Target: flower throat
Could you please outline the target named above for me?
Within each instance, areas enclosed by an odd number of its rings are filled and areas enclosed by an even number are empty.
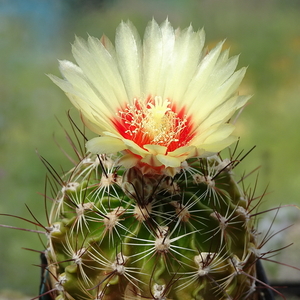
[[[167,152],[173,151],[180,147],[187,145],[193,136],[192,129],[191,119],[184,114],[184,109],[177,111],[176,108],[169,99],[163,100],[161,97],[157,96],[153,98],[149,97],[147,101],[143,101],[135,97],[133,105],[128,104],[122,109],[118,110],[117,117],[113,121],[119,133],[125,138],[133,141],[141,147],[148,144],[163,146],[167,148]]]

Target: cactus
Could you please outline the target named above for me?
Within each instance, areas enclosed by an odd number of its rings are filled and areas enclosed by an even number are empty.
[[[184,30],[174,29],[167,20],[159,26],[153,19],[147,27],[142,42],[133,24],[122,22],[117,29],[115,47],[105,35],[99,40],[90,36],[87,42],[77,37],[73,47],[73,54],[78,65],[67,61],[60,61],[60,69],[64,79],[48,75],[66,94],[79,111],[84,126],[100,136],[88,139],[69,115],[75,139],[67,133],[67,138],[74,151],[76,159],[67,156],[75,166],[61,175],[42,156],[41,158],[51,176],[47,176],[45,199],[51,201],[51,211],[45,203],[47,226],[42,225],[28,208],[34,220],[9,214],[0,215],[18,218],[43,229],[33,230],[0,224],[0,226],[47,235],[46,250],[41,252],[41,279],[39,295],[31,300],[143,300],[273,300],[272,289],[285,300],[285,297],[268,284],[260,261],[276,262],[269,256],[285,247],[263,253],[262,247],[276,234],[270,233],[271,225],[265,236],[261,237],[256,227],[256,211],[264,195],[256,196],[253,189],[244,185],[246,176],[236,179],[233,170],[250,152],[237,154],[238,139],[232,135],[234,128],[230,118],[248,102],[249,96],[239,96],[237,89],[245,73],[245,68],[235,71],[239,57],[229,58],[228,50],[222,51],[222,42],[210,51],[204,48],[204,30],[194,32],[191,26]],[[235,142],[236,146],[233,151],[226,149]],[[84,146],[80,141],[80,134],[84,140]]]
[[[57,299],[242,299],[253,299],[252,294],[255,290],[255,267],[258,256],[257,243],[253,220],[250,216],[250,205],[253,199],[237,184],[232,172],[235,162],[216,155],[208,158],[188,160],[189,170],[171,177],[166,175],[145,175],[135,166],[123,172],[115,163],[115,158],[110,155],[95,155],[89,154],[81,159],[76,167],[70,171],[55,201],[50,215],[49,242],[46,254]]]
[[[237,57],[228,58],[228,51],[221,52],[222,42],[210,51],[204,49],[204,30],[194,32],[191,26],[184,30],[174,30],[167,19],[161,26],[152,19],[147,28],[142,42],[131,22],[121,23],[117,30],[115,46],[104,36],[99,40],[90,36],[87,42],[77,38],[73,46],[73,54],[79,66],[67,61],[60,61],[60,67],[64,80],[51,75],[51,79],[63,90],[80,113],[85,125],[100,136],[87,141],[87,152],[81,156],[77,149],[78,159],[74,167],[62,177],[51,171],[58,186],[52,185],[54,196],[47,229],[48,243],[46,252],[49,292],[43,293],[57,300],[68,299],[140,300],[144,299],[165,300],[185,300],[258,299],[256,288],[256,264],[260,257],[260,249],[252,211],[257,204],[253,205],[255,198],[251,191],[234,177],[233,170],[240,160],[232,155],[228,158],[223,159],[219,152],[237,140],[232,134],[234,127],[228,121],[237,110],[244,106],[249,97],[237,95],[236,91],[245,73],[245,68],[235,71],[238,61]]]
[[[203,51],[204,31],[194,32],[191,27],[183,31],[174,31],[167,20],[160,26],[153,20],[146,29],[142,48],[140,39],[131,23],[122,23],[117,30],[116,50],[105,36],[100,41],[91,37],[87,43],[78,38],[73,47],[73,54],[80,67],[63,60],[60,65],[65,81],[52,76],[52,80],[64,90],[72,102],[80,111],[85,124],[94,131],[102,135],[87,142],[88,154],[81,157],[78,163],[61,182],[61,189],[55,199],[50,215],[48,233],[49,240],[46,255],[52,279],[53,293],[59,299],[243,299],[251,298],[255,290],[255,267],[258,256],[256,236],[250,213],[251,196],[236,183],[232,171],[235,161],[222,158],[217,153],[236,139],[230,135],[234,127],[226,122],[237,109],[244,105],[248,97],[236,95],[236,89],[244,74],[244,69],[234,72],[238,58],[228,59],[228,51],[221,53],[222,43],[207,54]],[[191,110],[202,104],[203,110],[196,115]],[[169,76],[161,85],[157,77]]]

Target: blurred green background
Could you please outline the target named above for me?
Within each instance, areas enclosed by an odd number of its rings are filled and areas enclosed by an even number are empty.
[[[64,134],[56,118],[64,124],[68,123],[66,113],[71,106],[67,98],[44,74],[51,73],[59,76],[57,59],[72,59],[70,46],[76,35],[84,37],[91,35],[99,37],[105,32],[112,40],[119,21],[131,19],[142,33],[147,23],[153,16],[160,23],[168,16],[173,26],[187,27],[191,22],[195,29],[205,27],[208,45],[212,46],[226,37],[226,47],[230,47],[232,55],[241,53],[240,66],[249,66],[247,74],[240,89],[241,94],[254,94],[237,123],[237,133],[241,138],[239,149],[246,151],[256,144],[256,149],[242,162],[236,172],[239,176],[260,166],[257,194],[261,193],[268,184],[270,194],[264,198],[262,210],[290,203],[300,205],[300,162],[299,158],[300,138],[300,1],[252,0],[114,0],[107,1],[64,0],[0,0],[0,125],[1,129],[0,144],[0,188],[1,194],[0,213],[12,214],[32,219],[24,204],[29,206],[32,212],[41,223],[46,224],[43,197],[38,193],[43,193],[46,170],[36,154],[36,150],[59,170],[66,169],[71,165],[56,145],[54,140],[66,147]],[[40,263],[38,253],[22,249],[22,247],[43,250],[43,245],[36,234],[4,228],[0,228],[0,289],[5,294],[10,290],[35,297],[38,292],[40,268],[32,265]],[[272,229],[272,233],[294,223],[294,227],[273,238],[268,245],[272,250],[295,241],[295,245],[284,251],[273,259],[300,267],[299,251],[300,213],[295,207],[282,209]],[[267,265],[271,280],[290,278],[300,281],[300,271]],[[0,223],[32,229],[36,227],[20,220],[0,216]],[[273,211],[268,215],[259,217],[259,228],[266,232],[274,215]],[[253,184],[256,178],[255,173],[247,181]],[[76,109],[71,109],[72,115],[77,118]]]

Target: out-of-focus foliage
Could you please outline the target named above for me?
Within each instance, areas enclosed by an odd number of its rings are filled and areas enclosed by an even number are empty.
[[[299,23],[300,1],[252,0],[204,0],[132,0],[96,1],[70,0],[66,1],[38,0],[1,0],[0,5],[0,145],[0,189],[1,193],[0,212],[31,218],[25,206],[26,203],[40,222],[47,224],[42,197],[37,192],[43,193],[45,169],[35,153],[36,149],[58,169],[69,169],[70,164],[54,143],[53,132],[59,145],[66,146],[64,135],[55,117],[67,124],[66,112],[71,106],[67,98],[47,77],[45,73],[59,74],[57,67],[57,59],[72,59],[70,47],[75,35],[87,37],[87,34],[100,37],[104,33],[112,39],[117,25],[122,20],[132,20],[142,33],[147,22],[153,17],[160,22],[168,16],[174,26],[186,27],[190,23],[196,28],[204,27],[207,35],[208,46],[212,47],[218,40],[226,38],[225,47],[231,47],[231,54],[241,54],[240,65],[250,65],[240,93],[255,94],[238,120],[237,133],[241,138],[239,149],[249,150],[254,144],[258,146],[245,160],[237,172],[250,171],[261,165],[258,188],[258,195],[269,182],[271,194],[265,198],[263,209],[289,203],[299,204],[299,155],[300,139],[298,134],[300,101],[300,38]],[[18,290],[31,295],[37,295],[40,269],[29,264],[39,264],[38,253],[22,250],[21,247],[43,250],[43,245],[35,234],[1,228],[0,233],[0,289]],[[29,228],[34,228],[20,220],[1,217],[0,223]],[[297,215],[286,209],[284,216],[287,225]],[[283,271],[274,270],[277,279],[284,275]],[[71,109],[73,117],[78,119],[77,113]],[[255,182],[255,174],[249,181]],[[277,229],[284,227],[282,222]]]

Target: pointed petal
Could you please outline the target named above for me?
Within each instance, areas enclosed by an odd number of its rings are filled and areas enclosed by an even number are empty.
[[[160,167],[164,164],[159,161],[157,156],[150,154],[147,155],[141,159],[141,162],[146,164],[150,166],[156,167]]]
[[[141,159],[134,155],[131,154],[131,153],[123,155],[120,159],[119,158],[118,164],[123,166],[126,169],[128,169],[135,166],[140,160]]]
[[[124,139],[123,140],[124,144],[127,146],[127,150],[128,149],[133,153],[137,155],[139,155],[143,157],[144,157],[144,156],[149,154],[150,153],[139,146],[134,142],[132,140]]]
[[[195,101],[197,95],[198,97],[200,91],[208,85],[211,89],[211,85],[208,84],[209,77],[213,70],[221,52],[222,47],[223,43],[219,43],[216,47],[211,50],[202,60],[199,65],[194,77],[192,79],[190,83],[187,91],[184,98],[186,103],[188,101],[189,105],[192,105]],[[203,102],[202,100],[200,103]]]
[[[62,80],[54,76],[49,77],[66,92],[69,98],[76,108],[83,111],[85,115],[89,118],[94,119],[96,114],[99,120],[105,124],[102,124],[110,130],[113,128],[110,120],[111,112],[107,107],[102,101],[92,88],[87,79],[80,68],[74,64],[68,61],[60,61],[60,69],[62,73],[66,80]]]
[[[233,131],[235,127],[231,124],[216,124],[212,126],[211,126],[205,131],[203,132],[192,140],[192,144],[199,148],[200,146],[201,145],[213,143],[219,139],[222,140],[228,137]]]
[[[148,145],[144,145],[144,148],[148,150],[150,153],[155,154],[165,154],[167,151],[167,147],[159,145],[154,145],[146,144]]]
[[[208,136],[205,140],[205,144],[211,144],[221,141],[231,135],[235,128],[232,124],[223,124],[219,126],[217,130],[210,134]]]
[[[143,45],[143,88],[145,95],[156,95],[158,90],[159,81],[158,78],[160,75],[162,67],[163,51],[163,45],[161,29],[154,19],[153,19],[146,28],[144,36]]]
[[[126,90],[129,101],[133,101],[136,96],[138,99],[141,94],[141,84],[142,62],[142,48],[140,38],[138,33],[135,27],[129,22],[121,22],[117,29],[116,34],[115,45],[116,49],[119,68]]]
[[[162,164],[166,167],[170,167],[175,168],[180,167],[181,163],[184,159],[181,160],[179,157],[174,157],[167,155],[158,154],[156,157],[161,164]]]
[[[170,59],[170,55],[173,51],[175,43],[175,33],[173,28],[167,18],[160,26],[162,39],[162,55],[161,62],[160,73],[157,73],[157,79],[158,83],[157,90],[157,95],[159,95],[163,96],[165,91],[166,81],[167,75],[168,77],[171,62]],[[153,72],[156,73],[155,69],[153,69]]]
[[[199,145],[199,149],[203,149],[204,148],[208,155],[206,157],[214,154],[217,153],[226,148],[232,144],[237,141],[238,138],[234,136],[230,136],[222,140],[220,140],[214,143],[209,144]]]
[[[204,41],[204,33],[202,30],[200,35],[196,32],[194,32],[192,26],[189,26],[188,28],[182,31],[175,41],[174,49],[170,56],[169,60],[171,60],[166,79],[166,86],[164,96],[163,98],[170,98],[175,100],[173,101],[180,101],[179,104],[181,105],[187,103],[182,103],[183,95],[186,91],[188,86],[192,79],[198,67],[198,61],[201,53],[203,49]]]
[[[206,119],[206,120],[201,123],[199,127],[199,132],[204,131],[208,128],[218,123],[223,122],[227,122],[234,113],[243,106],[244,106],[251,96],[237,96],[230,99],[215,109]]]
[[[72,48],[73,55],[82,70],[87,77],[96,94],[97,94],[108,107],[112,108],[114,114],[116,107],[120,106],[120,100],[126,99],[126,91],[122,79],[120,75],[115,57],[114,49],[109,48],[111,52],[102,44],[100,40],[92,37],[89,37],[87,42],[80,38],[76,38]],[[107,45],[109,43],[107,39],[106,41]]]
[[[176,157],[175,156],[189,155],[188,154],[195,151],[195,146],[185,146],[183,147],[177,148],[177,149],[171,152],[168,152],[168,155]]]
[[[86,147],[88,152],[95,154],[116,153],[120,151],[124,150],[127,148],[125,144],[119,139],[111,137],[105,136],[101,136],[103,137],[97,137],[90,140],[86,143]]]

